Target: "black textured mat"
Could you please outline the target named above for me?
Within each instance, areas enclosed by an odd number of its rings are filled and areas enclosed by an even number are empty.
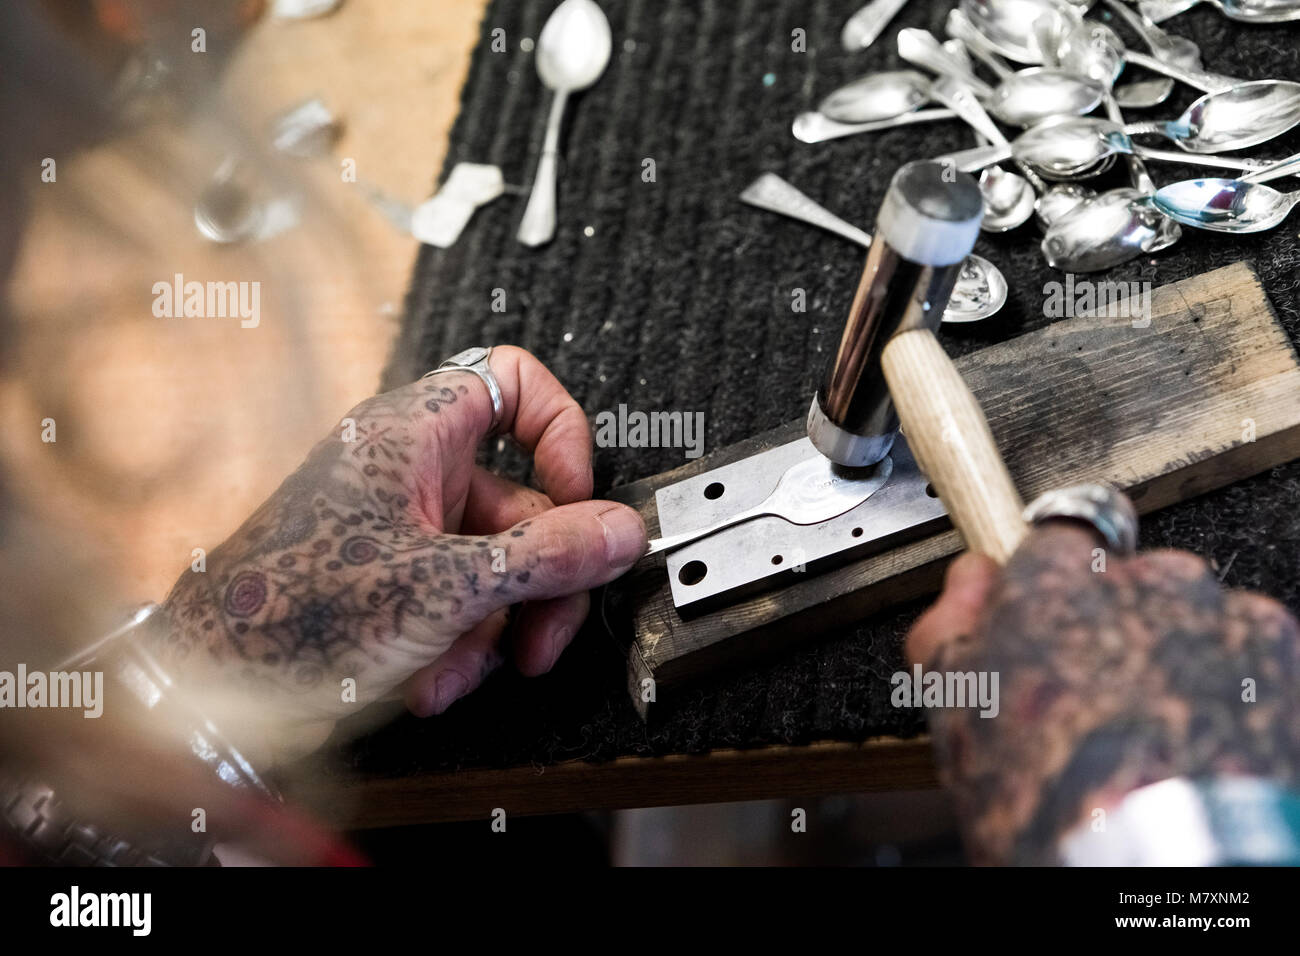
[[[743,205],[737,195],[759,172],[774,171],[837,213],[869,229],[885,185],[900,162],[975,144],[958,123],[940,123],[814,145],[799,144],[790,134],[790,120],[841,83],[868,70],[898,67],[893,38],[901,26],[923,26],[940,35],[949,4],[911,3],[870,51],[850,56],[838,46],[839,27],[861,0],[721,3],[674,0],[600,0],[614,28],[614,56],[600,83],[571,102],[565,130],[557,239],[540,250],[524,248],[513,237],[526,200],[510,194],[479,212],[453,249],[423,248],[413,276],[403,331],[386,377],[386,388],[409,381],[447,355],[474,344],[513,343],[530,349],[554,370],[591,416],[624,403],[633,410],[704,411],[708,448],[720,447],[802,415],[826,351],[832,348],[861,267],[862,251],[839,238]],[[505,672],[442,717],[423,721],[404,717],[346,749],[344,758],[356,769],[379,774],[668,752],[919,732],[920,718],[888,704],[888,675],[900,665],[900,640],[921,604],[873,620],[845,623],[842,633],[762,667],[699,684],[647,729],[627,701],[622,653],[598,620],[592,621],[549,676],[529,681]],[[1293,464],[1150,517],[1144,522],[1143,544],[1185,547],[1219,563],[1229,585],[1261,589],[1299,608],[1300,467]],[[498,163],[511,184],[531,182],[549,101],[519,40],[537,37],[551,3],[498,0],[486,14],[443,174],[459,161]],[[1108,279],[1166,283],[1243,258],[1252,260],[1293,342],[1299,330],[1297,216],[1271,233],[1235,238],[1191,231],[1170,251],[1111,271]],[[1205,5],[1164,25],[1199,42],[1208,68],[1248,78],[1300,78],[1300,27],[1234,25]],[[1043,283],[1062,277],[1046,268],[1032,224],[1002,237],[982,237],[976,251],[998,263],[1012,284],[1008,306],[996,319],[942,336],[951,354],[961,354],[1045,325]],[[682,463],[680,449],[597,449],[596,491]],[[1181,87],[1163,107],[1129,116],[1175,117],[1197,95]],[[1295,131],[1251,153],[1281,157],[1300,149]],[[489,459],[517,478],[528,474],[522,458],[510,451]],[[1194,176],[1196,169],[1151,165],[1158,183]],[[490,52],[490,35],[504,29],[509,52]],[[791,311],[793,289],[806,289],[807,312]],[[806,31],[806,53],[792,50],[795,30]],[[505,312],[491,311],[496,289],[505,290]],[[644,160],[654,160],[655,182],[643,182]]]

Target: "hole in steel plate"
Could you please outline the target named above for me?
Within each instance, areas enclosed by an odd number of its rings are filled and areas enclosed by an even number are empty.
[[[707,567],[704,562],[697,560],[693,560],[683,565],[678,573],[679,581],[684,585],[689,586],[697,584],[703,580],[707,573]]]
[[[711,500],[717,499],[723,495],[725,488],[723,484],[719,482],[711,482],[704,490],[705,497]]]
[[[783,555],[774,555],[771,559],[771,563],[774,565],[780,565],[783,561]]]
[[[937,492],[934,487],[932,483],[927,483],[925,490],[926,496],[933,498],[937,498],[938,496]]]
[[[860,527],[853,528],[851,533],[853,537],[861,537],[865,531]]]

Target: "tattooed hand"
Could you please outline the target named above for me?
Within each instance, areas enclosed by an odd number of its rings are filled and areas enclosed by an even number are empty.
[[[1058,838],[1099,808],[1109,810],[1134,788],[1179,775],[1254,774],[1293,786],[1300,782],[1300,630],[1295,619],[1277,602],[1257,594],[1224,590],[1203,560],[1184,552],[1151,552],[1127,559],[1109,557],[1104,570],[1094,570],[1095,537],[1082,526],[1054,521],[1034,531],[1003,570],[979,555],[964,555],[951,565],[942,597],[914,626],[908,640],[908,657],[934,671],[987,671],[999,674],[1000,708],[996,717],[980,718],[976,709],[937,709],[929,715],[942,777],[955,796],[972,858],[981,863],[1052,863]]]
[[[526,675],[539,675],[550,669],[589,611],[588,590],[621,575],[646,551],[646,535],[638,513],[621,504],[592,500],[591,437],[585,414],[554,377],[529,352],[501,346],[490,357],[505,400],[503,428],[533,454],[543,494],[497,477],[474,464],[475,450],[490,428],[492,411],[487,389],[474,373],[443,373],[367,400],[347,414],[355,423],[355,441],[338,434],[321,441],[305,462],[231,538],[208,556],[206,572],[183,574],[165,604],[171,626],[155,640],[165,668],[194,687],[222,687],[228,698],[221,710],[231,722],[252,705],[260,717],[254,733],[270,741],[274,755],[285,759],[318,746],[337,719],[399,690],[416,715],[439,714],[500,664],[508,607],[521,604],[512,624],[513,663]]]

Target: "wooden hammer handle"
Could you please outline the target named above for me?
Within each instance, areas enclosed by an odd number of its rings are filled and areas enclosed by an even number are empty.
[[[1004,564],[1027,532],[1021,500],[999,452],[979,404],[933,334],[927,330],[910,330],[896,335],[882,351],[881,364],[908,443],[969,548]]]

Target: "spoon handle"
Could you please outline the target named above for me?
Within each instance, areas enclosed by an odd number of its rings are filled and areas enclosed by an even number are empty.
[[[1159,41],[1168,35],[1141,11],[1133,9],[1123,0],[1104,0],[1105,4],[1123,19],[1152,51],[1153,55],[1157,54]]]
[[[1126,62],[1137,65],[1172,78],[1185,84],[1209,93],[1226,90],[1245,82],[1243,80],[1203,70],[1193,70],[1160,60],[1152,56],[1129,50],[1125,55]]]
[[[1262,183],[1294,174],[1300,173],[1300,152],[1290,157],[1275,162],[1240,177],[1239,179],[1246,182],[1257,182]]]
[[[711,525],[670,536],[651,540],[645,556],[656,554],[676,549],[735,525],[760,517],[775,514],[767,507],[766,503],[721,520]]]
[[[869,234],[838,217],[774,173],[765,173],[757,179],[740,195],[740,199],[747,204],[810,224],[839,235],[864,247],[870,247],[871,238]]]
[[[567,90],[557,90],[553,97],[541,156],[538,165],[531,194],[517,233],[517,240],[528,246],[542,246],[553,238],[556,224],[556,178],[560,128],[567,98]]]
[[[964,42],[970,51],[996,74],[1001,81],[1007,79],[1013,72],[992,47],[987,40],[974,26],[960,9],[953,9],[948,16],[945,26],[949,36]]]
[[[1219,168],[1257,171],[1266,168],[1269,164],[1263,161],[1240,157],[1234,157],[1200,154],[1154,149],[1133,144],[1133,153],[1144,159]]]
[[[989,97],[994,91],[959,59],[941,45],[929,31],[915,28],[908,28],[900,31],[897,40],[898,53],[902,59],[939,75],[957,77],[980,96]]]
[[[932,158],[937,162],[953,164],[959,171],[973,173],[1011,158],[1013,154],[1013,148],[1009,145],[990,145],[946,153]]]
[[[1145,195],[1154,195],[1156,188],[1141,158],[1131,153],[1125,157],[1134,186]],[[1120,126],[1124,126],[1125,120],[1111,90],[1107,90],[1104,95],[1103,102],[1105,111],[1109,119]],[[1131,134],[1131,130],[1125,126],[1125,132]]]
[[[865,49],[871,45],[894,17],[898,14],[905,5],[908,0],[872,0],[851,16],[842,28],[841,41],[844,49],[849,52],[855,52]]]
[[[1154,23],[1159,23],[1187,10],[1199,3],[1202,0],[1139,0],[1138,5],[1139,9],[1143,15]]]
[[[1124,127],[1123,132],[1129,136],[1150,134],[1163,136],[1172,139],[1168,131],[1169,122],[1160,120],[1128,123],[1111,115],[1107,109],[1108,118]]]
[[[973,90],[963,79],[950,75],[942,77],[933,84],[931,92],[934,98],[954,111],[958,117],[978,133],[996,145],[1006,145],[1008,141],[977,99]]]
[[[907,125],[955,118],[955,113],[946,109],[930,109],[906,113],[892,119],[856,124],[846,124],[832,120],[817,112],[799,113],[792,126],[794,137],[805,143],[816,143],[861,133],[881,131]]]

